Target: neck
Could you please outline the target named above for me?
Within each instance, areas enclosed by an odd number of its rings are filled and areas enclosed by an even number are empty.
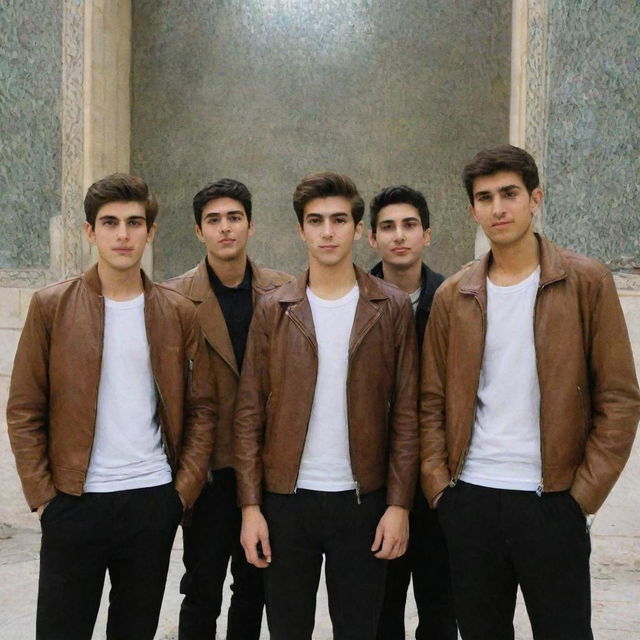
[[[134,299],[144,291],[140,265],[125,271],[117,271],[104,264],[99,262],[98,265],[98,275],[100,280],[103,296],[119,301],[124,301]]]
[[[491,245],[492,259],[489,269],[489,277],[496,285],[508,286],[520,282],[533,272],[539,264],[539,248],[537,239],[532,231],[516,243],[507,246]]]
[[[422,274],[422,261],[417,261],[405,268],[398,268],[397,266],[386,263],[383,260],[382,267],[384,280],[395,285],[405,292],[410,294],[417,290],[421,286]]]
[[[247,254],[243,252],[240,256],[228,261],[222,261],[215,258],[208,254],[207,259],[209,264],[223,285],[227,287],[234,287],[239,285],[244,279],[247,263]]]
[[[314,294],[321,298],[329,300],[340,298],[348,293],[354,286],[356,282],[355,271],[350,259],[339,265],[326,266],[314,262],[310,262],[309,267],[309,286]]]

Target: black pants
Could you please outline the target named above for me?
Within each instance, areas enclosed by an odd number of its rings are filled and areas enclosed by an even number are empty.
[[[239,538],[240,534],[241,515],[236,503],[236,483],[233,469],[227,468],[213,472],[211,482],[207,484],[195,504],[191,523],[183,529],[184,554],[183,559],[186,571],[181,581],[180,590],[184,597],[180,610],[179,633],[180,640],[215,640],[217,620],[221,610],[224,583],[230,557],[233,582],[226,636],[227,640],[259,640],[264,602],[263,578],[261,570],[247,563]]]
[[[439,517],[447,538],[456,610],[461,634],[464,640],[513,640],[514,634],[513,623],[517,586],[521,588],[535,640],[589,640],[593,639],[590,623],[590,575],[589,570],[590,540],[582,510],[568,492],[547,493],[539,497],[533,492],[492,489],[460,482],[454,488],[446,489],[438,507]]]
[[[417,608],[419,623],[415,634],[416,640],[457,640],[457,628],[454,611],[448,555],[444,534],[438,520],[437,513],[429,507],[419,486],[416,492],[413,509],[410,515],[410,535],[407,553],[399,558],[389,562],[384,601],[378,628],[378,640],[405,640],[405,606],[410,579],[413,578],[413,590]]]
[[[300,489],[293,495],[265,494],[263,509],[268,523],[272,557],[271,567],[264,569],[267,616],[272,640],[311,640],[313,632],[317,591],[324,554],[329,611],[333,626],[334,640],[374,640],[383,596],[387,562],[375,558],[371,550],[376,527],[386,508],[384,489],[363,496],[359,505],[354,491],[336,492],[321,492]]]
[[[115,640],[152,640],[157,627],[173,541],[182,513],[182,503],[172,484],[155,487],[107,493],[88,493],[78,497],[60,493],[47,506],[41,518],[42,534],[36,632],[37,640],[90,640],[98,611],[106,573],[108,569],[111,582],[107,628],[107,638]]]

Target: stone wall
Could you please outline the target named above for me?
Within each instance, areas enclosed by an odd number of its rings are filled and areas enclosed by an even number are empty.
[[[202,247],[194,238],[191,198],[206,182],[225,176],[244,180],[254,193],[256,230],[250,252],[262,263],[296,272],[302,268],[305,256],[297,235],[290,197],[297,181],[310,171],[330,169],[352,176],[367,200],[380,188],[400,181],[424,190],[432,210],[433,241],[428,262],[447,275],[473,257],[474,227],[469,221],[459,172],[471,154],[484,145],[505,141],[508,133],[511,4],[476,0],[465,2],[402,0],[392,3],[330,0],[320,3],[267,0],[229,0],[213,3],[206,0],[133,0],[133,56],[132,169],[149,180],[162,206],[154,262],[157,277],[162,278],[187,270],[201,257]],[[375,257],[363,238],[356,250],[356,260],[368,268]]]

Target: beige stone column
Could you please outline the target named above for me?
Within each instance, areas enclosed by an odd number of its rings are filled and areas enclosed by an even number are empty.
[[[84,194],[88,186],[99,177],[112,172],[129,170],[130,140],[131,0],[63,0],[61,119],[62,138],[61,211],[50,220],[50,263],[48,268],[26,269],[0,269],[0,376],[9,376],[17,343],[33,291],[48,284],[81,273],[94,261],[82,231]],[[152,255],[149,251],[144,258],[145,269],[151,273]]]

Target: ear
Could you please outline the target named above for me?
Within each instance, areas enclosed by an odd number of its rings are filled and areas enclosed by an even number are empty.
[[[302,241],[306,243],[306,239],[302,225],[301,226],[299,222],[297,225],[297,230],[299,235],[302,240]]]
[[[90,244],[95,245],[95,231],[89,222],[85,221],[83,224],[83,230],[87,239]]]
[[[423,245],[424,247],[428,247],[430,246],[431,238],[431,230],[432,229],[428,228],[423,231]]]
[[[532,192],[530,196],[531,212],[533,216],[539,209],[543,201],[544,196],[543,192],[540,187],[536,187]]]
[[[154,222],[148,230],[147,235],[147,242],[148,244],[152,243],[154,238],[157,231],[157,224]]]
[[[475,210],[472,204],[468,204],[468,213],[471,219],[478,225],[478,221],[475,212]]]
[[[361,237],[363,232],[364,226],[364,221],[362,220],[361,219],[355,227],[354,236],[354,240],[359,240]]]
[[[368,231],[368,240],[370,245],[373,249],[377,249],[377,242],[376,235],[370,228]]]
[[[202,232],[200,225],[196,224],[194,228],[195,234],[199,241],[203,243],[205,243],[205,239]]]
[[[248,236],[252,236],[254,233],[255,228],[254,226],[254,222],[252,221],[251,220],[248,224]]]

